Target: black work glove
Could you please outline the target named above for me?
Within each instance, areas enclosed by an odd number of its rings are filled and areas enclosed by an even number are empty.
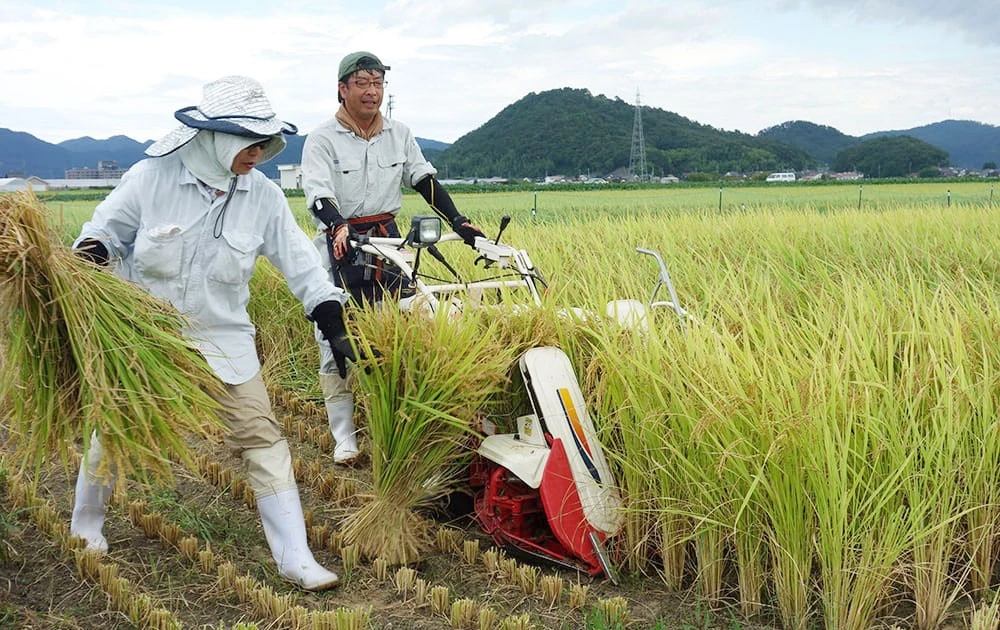
[[[347,359],[355,363],[357,359],[352,346],[347,338],[346,328],[343,315],[343,307],[339,301],[330,300],[321,303],[315,307],[309,317],[317,326],[331,347],[340,377],[347,378]]]
[[[458,215],[451,220],[452,230],[459,235],[467,245],[474,248],[476,236],[485,238],[485,234],[471,223],[468,218],[461,215]]]
[[[109,253],[107,248],[100,240],[94,239],[85,239],[78,244],[74,251],[75,254],[95,264],[102,266],[106,266],[109,262]]]

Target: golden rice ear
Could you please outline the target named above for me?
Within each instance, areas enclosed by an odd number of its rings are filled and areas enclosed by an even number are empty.
[[[184,322],[176,309],[137,286],[81,259],[62,243],[49,224],[51,212],[31,193],[0,194],[0,312],[7,323],[3,329],[7,371],[0,384],[0,406],[9,410],[13,430],[20,436],[17,454],[26,467],[36,469],[54,453],[69,462],[77,440],[82,437],[87,445],[96,431],[105,455],[102,464],[139,479],[171,477],[171,459],[177,459],[194,468],[193,455],[184,438],[187,434],[205,435],[222,427],[214,397],[222,391],[222,384],[183,333]]]
[[[438,317],[422,317],[416,314],[361,308],[354,310],[352,328],[360,346],[376,348],[382,356],[369,370],[355,370],[359,392],[358,402],[366,419],[372,454],[375,497],[346,518],[341,528],[347,541],[361,545],[365,557],[385,557],[392,565],[416,562],[433,546],[449,552],[462,550],[463,538],[448,529],[430,528],[419,510],[465,484],[462,474],[446,474],[441,472],[463,470],[471,455],[468,444],[472,431],[472,419],[503,397],[511,368],[521,345],[508,343],[494,334],[495,319],[486,311],[472,309],[457,320],[443,312]],[[412,457],[412,452],[421,452],[421,458]]]

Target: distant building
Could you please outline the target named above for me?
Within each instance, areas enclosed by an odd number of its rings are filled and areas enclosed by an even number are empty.
[[[300,164],[279,164],[277,167],[279,174],[279,185],[282,189],[293,190],[302,189],[302,170]]]
[[[88,167],[66,169],[64,175],[65,179],[91,179],[95,180],[110,179],[120,180],[127,169],[119,168],[116,161],[110,160],[105,161],[99,161],[96,170]]]
[[[97,179],[75,179],[65,178],[61,179],[47,179],[48,190],[79,189],[104,188],[114,188],[121,182],[121,178]]]
[[[0,178],[0,192],[5,192],[26,191],[30,189],[34,192],[39,192],[48,190],[49,186],[48,182],[36,176],[32,176],[27,178],[19,177],[14,177]]]
[[[794,172],[775,172],[767,176],[765,182],[793,182],[796,180],[796,176]]]
[[[29,182],[24,178],[17,177],[13,178],[0,178],[0,192],[10,192],[25,191],[29,189]]]

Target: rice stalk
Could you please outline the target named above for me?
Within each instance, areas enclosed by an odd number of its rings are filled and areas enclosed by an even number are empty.
[[[961,450],[970,427],[957,419],[971,415],[963,408],[965,399],[960,392],[968,388],[961,382],[967,378],[964,334],[961,327],[947,308],[940,308],[939,300],[953,302],[949,292],[942,290],[928,307],[913,314],[922,320],[915,323],[915,328],[937,330],[940,334],[913,340],[899,356],[899,398],[906,403],[906,416],[914,419],[905,425],[908,432],[905,438],[914,452],[913,472],[903,481],[914,538],[912,550],[911,586],[916,610],[916,625],[919,630],[933,630],[943,623],[951,606],[963,595],[963,585],[974,568],[969,560],[960,561],[960,531],[964,490],[968,481],[965,477]]]
[[[968,626],[969,630],[996,630],[1000,625],[1000,602],[998,602],[998,595],[995,593],[989,601],[984,601],[976,607],[974,609],[969,617]]]
[[[895,343],[887,319],[888,310],[873,312],[869,307],[873,299],[870,286],[849,287],[840,321],[846,325],[828,327],[833,333],[815,355],[814,379],[810,386],[818,432],[816,445],[808,452],[807,485],[815,504],[817,528],[817,561],[820,571],[820,594],[826,626],[855,630],[870,628],[880,607],[886,605],[903,553],[912,545],[913,535],[906,504],[899,489],[905,475],[912,469],[915,452],[899,433],[914,419],[907,416],[905,406],[879,371],[881,354]]]
[[[194,469],[193,458],[185,439],[189,434],[205,437],[218,434],[222,429],[213,395],[221,392],[221,383],[183,334],[183,319],[172,306],[80,258],[54,238],[46,210],[30,192],[0,195],[0,314],[8,323],[4,337],[5,363],[10,369],[0,386],[0,399],[10,418],[10,438],[24,466],[37,469],[53,452],[69,463],[75,441],[82,438],[84,450],[88,450],[92,434],[99,435],[105,454],[104,464],[136,477],[169,478],[171,456]]]
[[[306,399],[320,399],[319,388],[316,375],[319,363],[319,353],[313,330],[313,325],[307,321],[302,306],[288,289],[287,282],[278,270],[267,260],[261,259],[256,265],[251,281],[251,296],[247,312],[257,328],[256,342],[261,364],[261,374],[267,384]]]
[[[985,282],[968,284],[970,290],[959,294],[962,316],[961,327],[954,330],[965,335],[965,355],[961,363],[955,362],[956,372],[955,395],[965,412],[962,416],[963,436],[959,458],[965,465],[961,511],[964,515],[965,553],[970,562],[972,593],[982,597],[988,592],[1000,549],[1000,428],[997,393],[1000,389],[1000,347],[996,342],[996,322],[1000,321],[1000,304],[989,290],[991,279]]]
[[[485,310],[466,313],[457,321],[450,320],[445,312],[433,318],[364,308],[354,312],[359,346],[377,348],[381,355],[367,370],[357,370],[361,390],[360,401],[368,419],[372,450],[373,500],[348,517],[343,527],[345,540],[358,543],[365,555],[383,556],[393,564],[414,562],[432,542],[418,512],[465,483],[466,468],[472,453],[470,442],[477,422],[493,399],[501,396],[516,356],[511,347],[498,344],[494,327]]]

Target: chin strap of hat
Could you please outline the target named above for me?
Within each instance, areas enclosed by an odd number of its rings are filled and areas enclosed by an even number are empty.
[[[225,215],[236,189],[238,176],[233,176],[226,198],[213,226],[213,237],[217,239],[221,238],[224,226]]]

